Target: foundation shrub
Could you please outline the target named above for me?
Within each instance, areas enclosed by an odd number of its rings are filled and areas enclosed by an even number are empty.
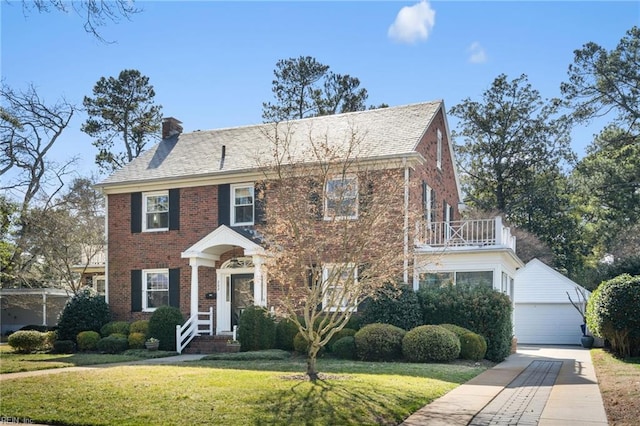
[[[342,338],[355,335],[357,331],[353,329],[347,328],[343,328],[343,329],[337,332],[333,335],[329,341],[326,346],[328,351],[332,351],[332,348],[335,343],[336,342]]]
[[[145,344],[146,338],[145,334],[138,332],[134,332],[130,333],[127,340],[128,340],[128,345],[129,349],[141,349],[145,348]]]
[[[456,334],[442,327],[435,325],[424,325],[415,328],[406,333],[402,342],[402,349],[404,357],[411,362],[449,362],[457,358],[460,353],[460,341]]]
[[[137,320],[130,324],[129,332],[132,333],[141,333],[145,335],[146,336],[148,335],[149,325],[149,320]]]
[[[271,349],[275,348],[276,342],[276,327],[275,322],[270,314],[265,308],[257,306],[250,306],[244,310],[239,319],[238,330],[238,339],[241,345],[241,351],[251,351]]]
[[[74,352],[75,348],[75,344],[73,341],[69,340],[56,340],[53,345],[53,352],[59,354],[69,354]]]
[[[119,337],[115,334],[103,338],[99,340],[96,346],[97,350],[101,352],[111,354],[115,354],[123,352],[128,349],[128,342],[126,337]]]
[[[405,330],[409,330],[423,324],[423,318],[421,306],[416,292],[411,288],[404,284],[399,284],[393,285],[389,284],[378,292],[375,297],[366,301],[360,315],[362,324],[383,323],[390,324]]]
[[[8,338],[8,344],[13,348],[15,352],[22,353],[30,353],[35,352],[44,348],[46,344],[47,335],[45,333],[33,330],[22,330],[11,334]]]
[[[592,294],[588,301],[586,313],[587,326],[593,334],[609,341],[612,351],[623,358],[640,356],[640,275],[634,276],[623,274],[602,283]]]
[[[98,295],[91,288],[85,288],[70,299],[65,306],[58,320],[58,339],[63,340],[71,340],[75,342],[77,335],[82,331],[91,331],[100,332],[101,327],[111,320],[111,314],[107,305],[103,297]]]
[[[293,342],[295,337],[298,332],[298,328],[296,324],[289,319],[286,318],[279,321],[276,325],[276,343],[275,348],[290,351],[294,350],[294,346]]]
[[[161,306],[154,311],[149,321],[148,335],[159,340],[159,349],[167,351],[176,351],[176,326],[184,324],[184,319],[182,314],[178,308],[167,306]]]
[[[298,332],[294,337],[293,342],[294,350],[299,353],[302,354],[306,355],[308,350],[308,343],[302,334],[302,333]]]
[[[362,360],[367,361],[391,361],[400,359],[402,356],[402,340],[406,331],[398,327],[388,324],[375,323],[366,325],[359,330],[354,336],[356,348],[357,357]]]
[[[128,337],[130,330],[130,324],[125,321],[113,321],[106,324],[100,329],[100,333],[102,337],[107,337],[113,334],[120,334]]]
[[[83,331],[78,334],[76,338],[78,349],[81,351],[91,351],[96,349],[98,341],[101,339],[100,334],[94,331]]]
[[[486,356],[487,346],[485,339],[481,335],[471,332],[466,333],[459,337],[461,347],[460,354],[460,358],[464,359],[477,361],[481,360]]]
[[[513,328],[511,320],[512,308],[511,300],[506,295],[483,286],[449,286],[434,288],[423,288],[418,293],[422,308],[425,324],[439,324],[454,323],[470,330],[486,338],[487,347],[486,358],[494,362],[500,362],[510,355]]]
[[[338,358],[343,359],[352,360],[356,358],[356,351],[355,340],[354,336],[346,336],[339,339],[331,346],[331,350],[334,355]]]

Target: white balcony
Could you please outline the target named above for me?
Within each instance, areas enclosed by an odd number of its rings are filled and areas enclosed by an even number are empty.
[[[497,216],[493,219],[487,219],[445,222],[435,222],[421,221],[416,224],[416,230],[415,247],[421,251],[437,251],[450,250],[454,251],[478,249],[499,249],[497,248],[516,250],[516,238],[511,233],[510,228],[503,225],[501,216]]]

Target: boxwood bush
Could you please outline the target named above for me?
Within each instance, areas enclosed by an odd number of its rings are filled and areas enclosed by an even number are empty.
[[[339,358],[342,359],[352,360],[356,358],[356,351],[355,340],[354,336],[346,336],[339,339],[331,346],[331,350],[334,355]]]
[[[111,354],[115,354],[123,352],[128,349],[128,342],[126,337],[119,337],[115,334],[105,337],[99,340],[96,346],[99,351],[105,353]]]
[[[460,353],[460,341],[456,334],[442,327],[435,325],[424,325],[415,328],[406,333],[402,341],[402,351],[405,358],[411,362],[449,362],[457,358]]]
[[[329,341],[326,346],[328,351],[331,352],[334,344],[336,342],[342,338],[355,335],[357,331],[353,329],[349,328],[343,328],[343,329],[337,332],[333,335]]]
[[[128,339],[127,337],[129,349],[143,349],[145,346],[146,337],[145,334],[137,332],[133,332],[129,334]]]
[[[275,348],[290,351],[294,350],[293,342],[295,337],[299,330],[297,326],[294,322],[286,318],[279,321],[276,325],[276,343]]]
[[[58,320],[58,339],[63,340],[71,340],[75,342],[77,335],[82,331],[91,331],[100,332],[101,327],[111,320],[111,314],[108,306],[101,295],[96,294],[91,288],[84,288],[70,299],[65,306]]]
[[[436,324],[455,323],[486,338],[487,348],[486,358],[495,362],[500,362],[510,355],[513,328],[511,319],[512,305],[508,296],[483,286],[449,286],[437,288],[423,288],[418,293],[422,308],[425,324]]]
[[[275,348],[276,338],[276,326],[274,320],[265,308],[257,306],[250,306],[245,309],[239,319],[238,330],[238,339],[241,345],[241,351],[250,351],[270,349]]]
[[[455,333],[459,339],[461,344],[460,353],[460,358],[465,359],[473,360],[477,361],[483,359],[486,354],[487,347],[486,340],[482,336],[467,329],[454,324],[441,324],[440,326],[449,330]]]
[[[640,275],[634,276],[624,274],[603,283],[592,293],[587,304],[586,316],[588,328],[595,335],[608,340],[614,352],[624,358],[629,357],[640,356]]]
[[[53,345],[53,349],[54,353],[61,354],[69,354],[74,352],[75,348],[75,344],[73,341],[69,340],[56,340]]]
[[[402,356],[402,340],[406,331],[390,324],[385,324],[376,323],[369,324],[361,328],[354,336],[356,348],[356,352],[359,359],[367,361],[391,361],[400,359]]]
[[[394,325],[405,330],[409,330],[423,324],[423,318],[421,306],[417,295],[415,291],[407,285],[403,284],[396,285],[388,285],[379,291],[375,297],[366,301],[360,313],[360,319],[362,324],[382,323]]]
[[[22,330],[11,334],[8,338],[8,343],[17,353],[31,353],[42,349],[46,346],[47,337],[46,333],[33,330]]]
[[[182,313],[178,308],[167,306],[161,306],[154,311],[149,321],[149,328],[148,333],[149,337],[153,337],[159,340],[159,349],[167,351],[176,351],[176,326],[184,324],[184,319]]]
[[[130,324],[129,331],[129,333],[140,333],[146,336],[148,335],[149,324],[149,320],[137,320]]]
[[[113,321],[108,323],[101,327],[100,331],[101,337],[107,337],[113,334],[120,334],[128,336],[130,331],[130,324],[125,321]]]
[[[85,351],[96,350],[97,344],[100,339],[100,334],[94,331],[83,331],[78,334],[76,339],[78,348],[81,351]]]

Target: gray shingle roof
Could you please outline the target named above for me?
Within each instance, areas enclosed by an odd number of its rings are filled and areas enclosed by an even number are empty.
[[[184,133],[161,141],[136,159],[98,184],[103,187],[163,180],[249,171],[273,157],[269,135],[274,135],[275,123]],[[362,159],[401,156],[412,153],[424,132],[441,106],[441,101],[429,102],[350,113],[302,119],[278,124],[278,134],[287,133],[292,148],[299,154],[308,150],[310,138],[325,138],[335,144],[347,143],[355,130],[360,142],[361,150],[357,156]],[[224,162],[221,162],[223,145],[226,151]]]

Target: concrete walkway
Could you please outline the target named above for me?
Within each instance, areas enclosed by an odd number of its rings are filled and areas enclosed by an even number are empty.
[[[516,354],[511,355],[504,361],[424,407],[405,420],[403,426],[508,425],[573,426],[603,426],[608,424],[589,350],[576,346],[519,346]]]

